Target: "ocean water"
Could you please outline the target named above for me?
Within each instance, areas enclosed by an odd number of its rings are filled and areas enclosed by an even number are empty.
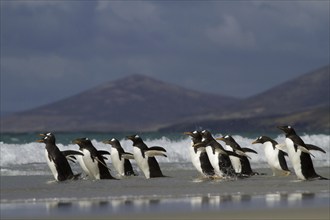
[[[36,134],[1,134],[0,145],[0,159],[1,175],[43,175],[50,172],[47,170],[41,169],[46,162],[44,154],[44,144],[34,142],[41,137]],[[167,158],[162,157],[158,157],[159,163],[190,163],[190,155],[188,149],[191,145],[191,141],[189,137],[185,135],[176,133],[145,133],[140,135],[148,146],[163,146],[167,151]],[[87,137],[91,139],[93,144],[97,149],[110,151],[110,145],[102,143],[102,140],[110,139],[114,137],[120,140],[122,147],[128,152],[132,152],[132,142],[124,137],[130,134],[83,133],[56,133],[57,145],[61,150],[78,150],[78,145],[72,144],[72,140],[81,137]],[[326,151],[326,154],[318,151],[313,152],[314,157],[313,162],[316,167],[330,167],[330,161],[329,157],[330,147],[330,136],[325,134],[305,134],[301,136],[305,143],[313,144],[320,147]],[[237,135],[233,135],[234,139],[243,147],[248,147],[254,149],[259,154],[248,154],[251,158],[250,162],[253,168],[267,168],[267,164],[264,156],[263,145],[259,144],[251,145],[252,141],[262,134],[248,135],[250,136]],[[281,135],[271,137],[283,144],[285,136]],[[214,137],[218,137],[223,136],[223,134],[214,134]],[[110,158],[107,162],[111,165]],[[192,165],[186,168],[192,167]]]
[[[227,211],[256,210],[261,209],[270,210],[278,208],[317,208],[328,209],[329,205],[330,181],[298,181],[294,174],[284,177],[274,177],[265,160],[262,145],[251,145],[252,141],[259,136],[265,134],[233,135],[236,141],[243,147],[249,147],[257,151],[258,155],[250,154],[252,169],[267,175],[255,176],[244,179],[218,180],[201,178],[191,163],[188,149],[191,145],[190,138],[182,134],[154,133],[145,133],[139,134],[148,146],[163,146],[167,151],[168,157],[157,157],[163,173],[169,177],[163,178],[145,179],[143,174],[118,180],[101,180],[97,181],[87,180],[68,181],[60,183],[55,182],[46,163],[44,152],[44,144],[34,142],[40,137],[35,133],[30,134],[1,134],[0,146],[1,192],[0,214],[1,219],[20,218],[40,219],[53,218],[62,218],[66,219],[83,217],[90,218],[95,217],[106,218],[127,215],[132,218],[149,213],[189,213],[214,211],[218,212]],[[128,152],[132,152],[132,142],[124,138],[127,134],[83,133],[55,133],[57,140],[57,146],[62,150],[78,150],[78,146],[70,142],[74,139],[81,137],[89,137],[97,149],[110,150],[110,146],[102,143],[102,140],[109,139],[113,137],[119,139],[124,149]],[[319,146],[327,152],[313,152],[313,160],[317,173],[329,178],[330,174],[329,155],[330,136],[325,134],[301,134],[303,141]],[[274,139],[280,143],[284,141],[284,135],[272,135]],[[70,163],[75,173],[82,172],[78,164]],[[114,176],[117,176],[109,158],[107,162]],[[133,160],[133,167],[139,172]],[[216,138],[224,134],[214,134]],[[292,166],[288,160],[289,169]]]

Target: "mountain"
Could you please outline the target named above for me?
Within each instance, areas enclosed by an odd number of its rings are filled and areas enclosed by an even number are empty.
[[[246,99],[242,99],[199,92],[164,82],[142,75],[134,75],[104,84],[63,100],[31,110],[1,117],[1,132],[74,131],[95,131],[106,132],[137,131],[141,132],[146,131],[183,131],[196,129],[198,127],[227,132],[242,132],[275,131],[277,125],[288,124],[293,126],[301,131],[330,132],[330,79],[329,66],[326,66],[276,86],[264,92]]]
[[[249,111],[264,115],[290,113],[305,110],[312,108],[325,106],[329,106],[330,94],[330,82],[329,65],[324,67],[303,75],[297,78],[288,81],[280,85],[274,87],[262,93],[247,99],[240,103],[240,109],[249,109]]]
[[[213,114],[212,118],[204,118],[194,122],[193,124],[188,122],[178,123],[162,129],[163,131],[188,130],[194,129],[196,123],[202,127],[215,130],[224,129],[231,132],[253,132],[263,130],[272,131],[276,131],[276,125],[285,124],[289,124],[301,130],[307,131],[326,132],[330,132],[330,77],[329,66],[325,66],[314,71],[301,75],[301,76],[274,87],[264,92],[240,101],[235,104],[228,107],[226,111],[219,112],[218,114]]]
[[[57,102],[34,109],[5,117],[1,121],[1,132],[29,132],[50,130],[63,131],[100,131],[104,132],[109,131],[154,131],[161,127],[167,126],[187,118],[203,116],[203,115],[210,114],[210,110],[220,110],[225,107],[237,102],[238,99],[229,97],[199,92],[183,88],[179,86],[159,81],[149,77],[141,75],[133,75],[128,77],[104,84],[79,94]]]

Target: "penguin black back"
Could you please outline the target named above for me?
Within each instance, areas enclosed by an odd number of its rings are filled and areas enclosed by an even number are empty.
[[[66,158],[59,149],[56,145],[55,142],[56,142],[54,134],[50,133],[47,133],[43,134],[39,134],[44,137],[36,142],[45,143],[46,147],[48,164],[52,170],[51,166],[55,166],[57,173],[57,174],[54,174],[54,171],[53,173],[56,180],[58,181],[62,181],[75,178],[75,177],[69,164]]]
[[[110,173],[108,168],[104,160],[102,153],[101,153],[95,148],[89,138],[79,138],[75,140],[74,139],[74,143],[78,144],[80,148],[80,150],[84,152],[84,150],[85,150],[89,151],[90,157],[88,160],[83,159],[87,168],[91,167],[88,163],[89,160],[92,163],[97,164],[98,171],[95,172],[99,173],[100,180],[101,179],[115,179]]]

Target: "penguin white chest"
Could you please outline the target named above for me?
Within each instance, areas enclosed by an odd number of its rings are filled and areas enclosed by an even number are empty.
[[[116,170],[119,174],[119,175],[123,176],[125,175],[124,164],[124,158],[120,158],[122,159],[120,161],[119,154],[118,150],[112,147],[111,150],[111,158],[112,164]]]
[[[147,179],[150,178],[150,173],[148,161],[148,157],[147,156],[143,157],[142,152],[140,148],[134,146],[133,149],[134,158],[139,168],[144,174]]]
[[[195,150],[193,147],[189,147],[189,150],[191,158],[192,163],[197,170],[201,173],[203,173],[201,166],[200,157],[201,151],[198,151],[198,149],[196,153]]]
[[[85,164],[83,160],[83,156],[81,155],[76,155],[77,160],[82,169],[86,175],[91,176],[91,174]]]
[[[83,151],[82,151],[84,155],[83,157],[83,161],[91,176],[91,178],[98,179],[100,179],[100,173],[98,165],[98,161],[96,159],[92,159],[91,156],[90,151],[83,149]]]
[[[48,154],[48,152],[45,148],[45,154],[47,162],[48,165],[56,181],[57,180],[58,182],[58,173],[56,167],[55,162],[50,160]]]
[[[301,160],[301,150],[297,149],[297,151],[295,150],[293,141],[289,138],[286,138],[285,140],[287,148],[287,152],[292,165],[295,172],[295,173],[299,179],[305,180],[306,179],[302,173]]]
[[[279,165],[278,156],[278,150],[276,149],[274,150],[271,142],[267,142],[265,143],[264,144],[264,149],[265,155],[267,162],[271,168],[281,169]]]
[[[242,169],[241,161],[239,157],[231,156],[229,156],[230,159],[233,167],[236,173],[241,173]],[[230,151],[234,151],[233,150],[229,145],[225,145],[226,150]]]
[[[211,146],[207,146],[206,148],[206,152],[208,156],[209,160],[211,164],[214,169],[215,173],[219,176],[222,176],[223,174],[220,170],[219,164],[219,160],[218,153],[213,153],[213,150]]]

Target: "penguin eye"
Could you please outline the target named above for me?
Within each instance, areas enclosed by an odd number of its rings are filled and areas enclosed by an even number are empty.
[[[291,129],[291,126],[288,126],[289,129]]]
[[[112,138],[111,141],[115,141],[115,138]]]

